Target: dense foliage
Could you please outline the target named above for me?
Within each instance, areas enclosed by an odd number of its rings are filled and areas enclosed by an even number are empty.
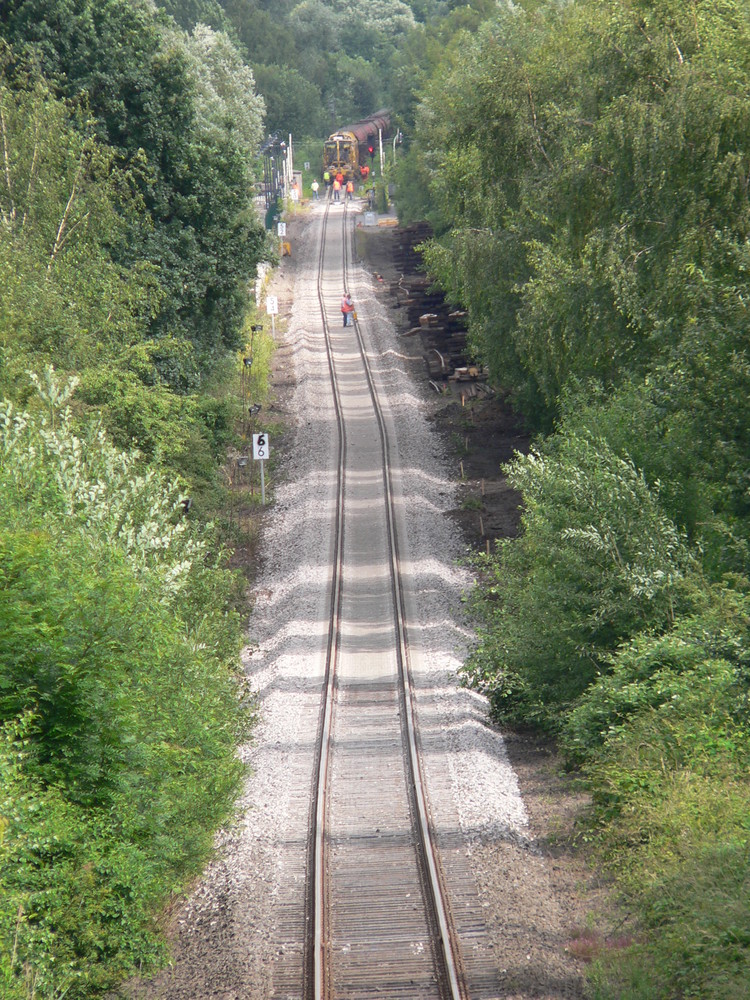
[[[161,946],[155,934],[158,910],[185,881],[196,874],[211,847],[212,832],[224,818],[238,790],[242,769],[234,750],[249,720],[235,666],[242,633],[238,614],[229,611],[236,586],[210,533],[185,519],[179,487],[110,444],[103,432],[91,427],[83,437],[74,432],[68,400],[75,385],[60,383],[49,370],[38,383],[33,412],[20,411],[9,400],[0,404],[0,914],[0,976],[5,996],[85,996],[111,985],[121,976],[160,957]]]
[[[221,464],[239,413],[237,348],[245,345],[249,290],[266,241],[251,200],[264,111],[250,70],[228,34],[203,24],[188,35],[146,1],[13,0],[0,6],[0,634],[0,993],[7,998],[99,996],[127,975],[165,959],[159,914],[211,856],[214,832],[231,811],[244,773],[235,752],[253,717],[239,674],[242,587],[208,515],[222,513]]]
[[[254,163],[262,133],[261,105],[253,90],[253,76],[228,37],[205,26],[186,37],[170,22],[162,24],[147,4],[110,0],[104,20],[93,15],[98,5],[81,5],[78,17],[64,17],[62,7],[47,3],[45,17],[30,0],[3,6],[0,30],[15,42],[13,49],[1,40],[0,123],[5,163],[0,185],[0,280],[4,289],[0,341],[0,387],[12,396],[25,391],[25,370],[49,362],[80,375],[79,402],[100,412],[114,440],[123,446],[133,445],[184,474],[196,494],[210,504],[215,493],[215,460],[227,437],[232,408],[212,396],[235,347],[241,346],[251,278],[265,249],[265,237],[251,202]]]
[[[741,0],[518,0],[373,0],[365,10],[346,0],[8,0],[0,6],[0,570],[0,980],[4,997],[91,996],[159,958],[158,909],[200,866],[241,778],[233,750],[249,719],[234,669],[241,629],[232,607],[237,594],[213,532],[181,514],[187,489],[199,515],[218,505],[218,460],[232,437],[234,348],[242,346],[248,291],[265,239],[250,202],[259,143],[271,131],[313,138],[387,105],[406,135],[396,172],[401,219],[428,218],[437,234],[424,253],[428,269],[469,314],[473,351],[538,434],[533,449],[505,470],[523,502],[522,533],[479,561],[481,584],[472,598],[483,630],[465,677],[489,693],[496,718],[547,728],[588,782],[594,805],[586,827],[638,918],[631,948],[605,955],[591,977],[600,1000],[746,997],[750,973],[749,753],[750,403],[749,323],[750,19]]]
[[[473,600],[482,623],[481,641],[466,669],[467,680],[489,692],[497,718],[540,725],[556,733],[571,763],[584,768],[594,800],[591,828],[641,919],[638,943],[598,971],[598,997],[744,997],[750,977],[747,900],[750,730],[748,600],[750,569],[750,358],[748,263],[750,147],[750,22],[744,3],[583,0],[575,4],[505,4],[472,35],[454,36],[436,67],[424,47],[415,140],[401,171],[401,215],[430,217],[437,234],[424,253],[429,270],[469,313],[473,350],[539,435],[531,452],[512,461],[506,470],[522,501],[522,533],[479,561],[481,581]]]
[[[0,32],[13,48],[7,72],[14,88],[22,91],[26,77],[42,76],[55,97],[80,106],[90,119],[91,141],[104,146],[142,204],[109,252],[121,269],[148,264],[158,292],[146,317],[153,337],[177,336],[192,346],[204,366],[219,349],[236,346],[246,300],[246,277],[258,259],[263,233],[249,207],[249,161],[260,143],[262,105],[253,91],[253,78],[248,68],[240,75],[241,62],[228,39],[210,36],[210,28],[189,40],[158,20],[149,3],[111,0],[70,5],[60,0],[13,0],[0,9]],[[178,386],[185,373],[166,366],[164,376]]]
[[[456,0],[372,0],[365,8],[349,0],[209,0],[158,0],[158,6],[172,15],[184,29],[202,22],[233,35],[252,67],[267,108],[267,132],[292,133],[297,141],[310,137],[323,138],[335,129],[393,103],[393,63],[405,41],[427,24],[450,16],[452,10],[480,6],[491,8],[495,0],[476,0],[468,6]]]

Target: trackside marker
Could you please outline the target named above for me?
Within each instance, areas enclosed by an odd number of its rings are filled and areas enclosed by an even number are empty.
[[[267,433],[259,433],[252,436],[253,444],[253,456],[254,460],[260,461],[261,485],[261,497],[262,505],[265,505],[265,491],[264,466],[265,460],[270,456],[270,446]]]

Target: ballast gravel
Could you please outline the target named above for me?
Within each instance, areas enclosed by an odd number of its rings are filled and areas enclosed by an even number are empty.
[[[262,518],[262,564],[257,575],[243,663],[258,702],[258,723],[251,742],[239,750],[250,770],[234,824],[218,835],[215,859],[172,918],[173,963],[156,977],[129,984],[126,995],[171,1000],[301,1000],[306,841],[315,735],[318,723],[330,544],[323,510],[333,490],[334,419],[316,295],[316,274],[320,205],[299,212],[287,225],[294,256],[285,257],[269,288],[280,300],[275,377],[276,409],[288,429],[268,487],[272,502]],[[568,916],[551,879],[550,861],[536,845],[518,783],[501,735],[488,721],[485,698],[460,686],[457,670],[474,640],[462,599],[472,583],[464,545],[447,513],[460,503],[454,465],[429,420],[438,400],[424,379],[422,357],[399,337],[372,277],[356,264],[349,282],[368,344],[368,356],[377,390],[387,395],[406,497],[401,518],[407,537],[398,539],[414,582],[410,627],[419,633],[422,653],[413,665],[421,736],[430,748],[426,762],[431,809],[437,829],[454,831],[450,847],[463,869],[485,928],[484,948],[495,966],[494,987],[481,998],[583,998],[580,970],[565,949]]]

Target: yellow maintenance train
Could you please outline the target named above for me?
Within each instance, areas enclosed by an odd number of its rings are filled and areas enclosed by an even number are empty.
[[[389,110],[381,110],[330,135],[324,144],[323,169],[333,175],[340,171],[346,180],[361,178],[361,168],[366,165],[372,169],[374,157],[379,154],[380,143],[391,135],[391,119]]]

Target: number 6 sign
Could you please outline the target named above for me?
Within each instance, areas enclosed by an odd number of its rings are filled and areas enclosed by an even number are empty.
[[[254,460],[264,460],[268,458],[270,454],[270,448],[268,440],[268,435],[265,433],[259,433],[257,434],[253,434],[253,456]]]
[[[261,485],[261,502],[265,506],[265,488],[264,465],[265,460],[269,457],[270,451],[270,447],[267,433],[260,433],[252,435],[253,443],[253,458],[260,461]]]

